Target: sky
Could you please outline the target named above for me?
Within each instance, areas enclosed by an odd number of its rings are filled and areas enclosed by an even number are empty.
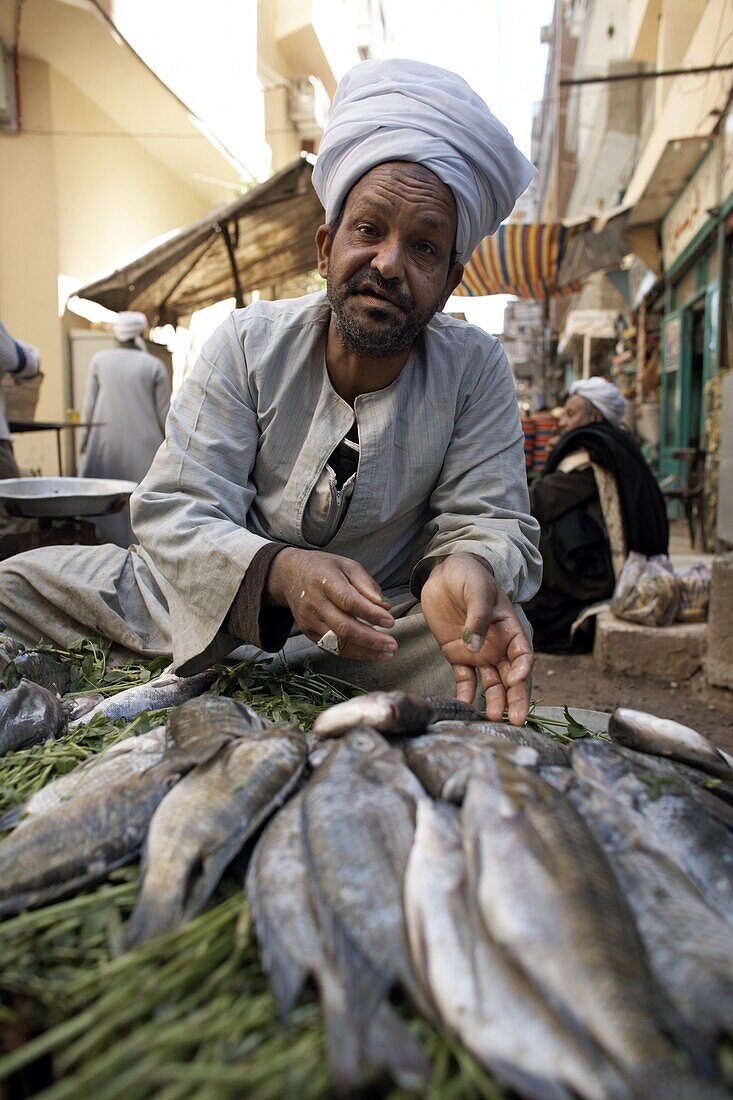
[[[457,72],[481,95],[492,111],[508,128],[520,150],[529,158],[530,154],[533,105],[542,98],[548,47],[540,44],[540,29],[552,19],[553,0],[449,0],[383,0],[394,38],[392,56],[405,56],[432,63]],[[445,310],[465,312],[468,320],[496,333],[502,331],[505,295],[482,299],[450,298]]]
[[[256,76],[256,0],[140,0],[116,0],[115,17],[120,30],[199,117],[232,150],[250,175],[261,180],[268,175],[269,150],[261,139],[263,98]],[[519,148],[529,157],[533,105],[542,95],[547,49],[540,44],[540,28],[551,20],[554,0],[383,0],[387,23],[392,35],[391,56],[417,58],[461,73],[513,135]],[[468,319],[494,332],[501,332],[505,297],[484,299],[452,298],[445,308],[466,313]],[[222,199],[227,198],[228,184],[222,185]],[[339,0],[320,0],[326,6]]]

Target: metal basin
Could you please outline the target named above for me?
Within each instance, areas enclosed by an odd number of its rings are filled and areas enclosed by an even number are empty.
[[[592,733],[607,733],[610,717],[610,713],[570,706],[568,709],[572,717]],[[551,706],[537,706],[532,713],[539,718],[545,718],[562,722],[566,721],[564,708]]]
[[[136,487],[136,483],[124,480],[62,477],[0,479],[0,499],[10,514],[32,518],[70,518],[84,516],[99,516],[116,512],[123,507]]]

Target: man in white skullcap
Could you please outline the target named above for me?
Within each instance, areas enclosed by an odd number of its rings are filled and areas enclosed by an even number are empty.
[[[531,597],[539,584],[538,526],[529,513],[521,431],[513,381],[501,344],[485,332],[441,313],[476,245],[505,219],[535,172],[486,105],[459,76],[419,62],[365,61],[347,74],[337,90],[312,179],[327,215],[316,236],[318,267],[328,290],[296,300],[261,301],[233,313],[208,342],[168,416],[165,441],[132,501],[133,526],[141,544],[128,554],[108,546],[81,552],[37,551],[0,568],[0,614],[24,640],[43,633],[65,643],[94,629],[137,653],[171,653],[177,671],[191,673],[243,643],[285,658],[292,668],[308,657],[316,670],[342,677],[366,689],[402,688],[425,694],[456,694],[468,701],[483,687],[489,717],[525,721],[533,656],[520,604]],[[74,584],[73,601],[57,579],[68,568]]]
[[[147,326],[146,314],[136,311],[122,311],[113,326],[116,347],[98,352],[92,359],[89,367],[83,413],[83,422],[95,425],[88,429],[82,442],[83,457],[80,472],[82,477],[119,479],[140,483],[147,473],[165,434],[165,423],[170,403],[171,387],[168,372],[163,361],[150,353],[142,335]],[[119,513],[94,519],[98,541],[115,544],[124,549],[137,542],[131,525],[130,510],[128,505]]]
[[[637,551],[648,556],[667,552],[668,527],[663,497],[632,433],[621,426],[626,402],[616,385],[599,376],[573,382],[560,421],[563,434],[549,456],[541,478],[532,485],[530,494],[532,513],[541,525],[542,588],[524,608],[533,627],[535,649],[550,652],[581,652],[592,648],[594,619],[587,616],[578,630],[573,627],[586,608],[609,598],[628,551]]]

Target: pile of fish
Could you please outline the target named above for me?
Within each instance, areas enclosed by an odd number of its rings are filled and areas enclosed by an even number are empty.
[[[334,1088],[345,1093],[386,1075],[403,1088],[421,1089],[429,1079],[431,1065],[409,1021],[416,1013],[450,1034],[505,1085],[529,1100],[673,1100],[729,1096],[719,1083],[719,1044],[733,1037],[733,760],[692,729],[623,708],[613,714],[608,737],[580,738],[569,746],[532,729],[491,722],[456,700],[423,699],[397,692],[358,697],[321,713],[311,733],[273,725],[238,700],[201,694],[178,705],[163,728],[125,739],[47,785],[0,821],[12,830],[0,844],[0,916],[66,896],[140,854],[142,873],[137,902],[124,934],[128,948],[179,927],[205,907],[226,870],[243,872],[263,963],[279,1013],[285,1021],[310,981],[319,990]]]

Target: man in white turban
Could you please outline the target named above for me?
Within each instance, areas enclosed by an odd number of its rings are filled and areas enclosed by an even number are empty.
[[[118,316],[113,326],[114,336],[121,345],[131,341],[138,350],[147,351],[147,346],[141,335],[147,327],[147,319],[144,313],[137,311],[121,311]]]
[[[145,476],[165,436],[165,422],[170,403],[171,387],[168,372],[162,360],[150,353],[141,335],[148,325],[144,312],[124,311],[119,313],[113,328],[117,346],[96,353],[89,364],[83,412],[83,422],[94,425],[87,429],[82,442],[83,456],[80,473],[84,478],[117,479],[140,483]],[[132,530],[129,505],[119,512],[94,519],[98,541],[113,543],[125,549],[137,541]]]
[[[412,61],[368,61],[348,73],[337,90],[312,181],[327,211],[316,237],[318,267],[328,290],[296,300],[259,302],[233,313],[208,342],[168,415],[165,442],[132,500],[133,527],[141,545],[126,553],[110,546],[75,553],[41,550],[0,568],[0,614],[25,640],[40,632],[66,643],[90,625],[131,650],[170,653],[179,672],[195,671],[243,642],[346,679],[366,689],[402,688],[425,694],[456,694],[468,702],[483,688],[488,716],[523,723],[528,711],[532,652],[520,604],[532,597],[539,583],[538,526],[529,514],[522,437],[512,376],[501,345],[485,332],[441,313],[474,247],[508,215],[535,172],[481,99],[456,74]],[[73,593],[60,592],[59,575]]]
[[[543,560],[543,581],[539,592],[524,608],[534,629],[534,648],[550,652],[584,651],[592,647],[594,618],[586,618],[581,629],[572,627],[585,608],[609,598],[628,551],[637,551],[648,556],[667,552],[668,526],[663,498],[656,481],[630,431],[621,426],[626,403],[618,387],[602,377],[594,377],[573,382],[560,421],[563,434],[551,452],[541,478],[531,486],[531,509],[541,528],[540,548]]]
[[[582,424],[596,422],[602,419],[617,428],[621,425],[625,411],[625,401],[621,392],[614,384],[601,377],[594,377],[572,382],[564,414],[564,425],[567,431]]]

